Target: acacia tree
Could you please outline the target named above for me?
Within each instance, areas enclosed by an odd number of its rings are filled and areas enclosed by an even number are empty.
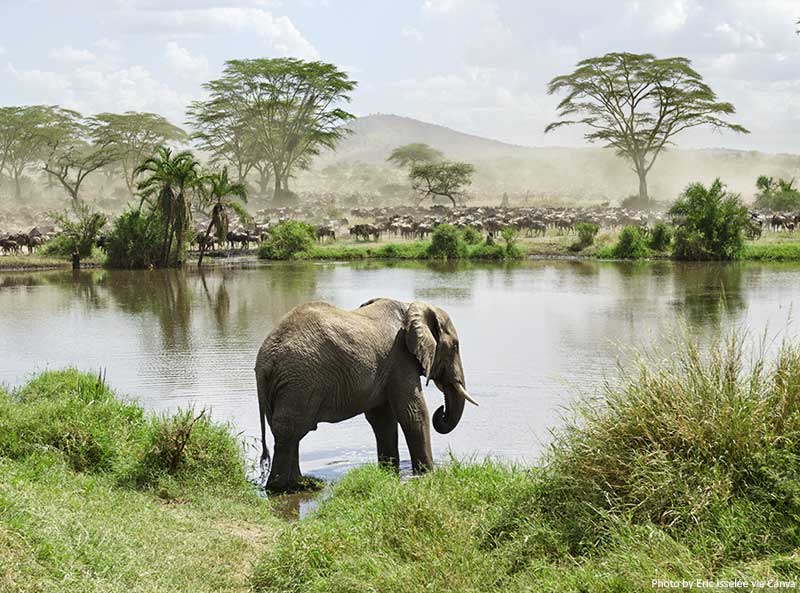
[[[52,122],[43,132],[44,142],[46,149],[43,168],[49,175],[58,180],[70,196],[74,207],[80,204],[79,194],[81,186],[88,175],[120,159],[117,146],[108,138],[92,138],[92,130],[96,124],[93,118],[86,118],[76,111],[59,108],[52,112]]]
[[[136,186],[134,170],[143,160],[154,152],[156,148],[169,142],[179,142],[187,140],[188,136],[184,131],[161,116],[153,113],[128,111],[122,114],[102,113],[95,116],[89,121],[90,134],[95,143],[109,146],[118,157],[117,163],[121,169],[129,192],[134,195]]]
[[[252,139],[252,148],[243,143],[243,155],[252,149],[256,160],[265,159],[272,169],[275,192],[274,198],[278,203],[288,192],[288,181],[296,168],[302,168],[324,148],[333,149],[337,143],[348,131],[343,125],[355,117],[337,105],[350,100],[350,93],[358,84],[333,65],[317,61],[310,62],[294,58],[228,60],[221,78],[203,85],[210,94],[210,101],[219,100],[215,106],[221,109],[217,122],[230,121],[236,126],[243,124],[246,131],[242,137]]]
[[[387,161],[391,162],[402,168],[412,168],[416,165],[421,163],[441,161],[445,159],[442,152],[424,143],[412,143],[395,148],[387,158]]]
[[[221,172],[209,174],[203,178],[202,202],[201,207],[210,207],[209,216],[209,223],[200,243],[200,252],[197,267],[201,266],[208,238],[212,236],[212,231],[219,241],[224,241],[227,235],[231,213],[235,214],[243,224],[251,219],[243,204],[247,202],[247,193],[246,186],[240,182],[231,182],[228,176],[227,168],[223,168]]]
[[[464,190],[472,183],[473,165],[463,162],[456,162],[440,161],[442,162],[427,163],[415,165],[408,174],[412,184],[412,189],[420,194],[420,202],[426,198],[447,197],[455,207],[458,201],[463,201],[466,195]]]
[[[662,150],[671,143],[674,136],[689,128],[705,126],[748,134],[747,129],[723,118],[736,112],[731,103],[718,101],[715,93],[691,67],[689,60],[681,57],[658,59],[650,54],[614,53],[580,61],[572,73],[554,78],[548,84],[548,94],[566,92],[566,97],[557,105],[559,120],[551,123],[545,129],[545,134],[566,125],[583,124],[591,129],[584,136],[590,142],[603,142],[629,161],[639,180],[639,198],[644,201],[649,200],[646,177]]]
[[[271,167],[264,154],[258,149],[251,126],[247,124],[245,106],[235,94],[236,88],[225,79],[208,82],[205,87],[210,93],[208,100],[191,102],[188,111],[190,123],[195,131],[192,136],[201,148],[210,154],[210,162],[215,165],[224,164],[230,165],[236,173],[236,181],[243,184],[250,172],[254,169],[258,172],[258,183],[261,194],[265,194],[271,177]]]
[[[57,121],[59,108],[39,105],[20,107],[0,107],[0,175],[4,170],[14,182],[14,195],[17,200],[21,197],[21,183],[24,171],[41,160],[43,156],[48,136],[48,128]]]

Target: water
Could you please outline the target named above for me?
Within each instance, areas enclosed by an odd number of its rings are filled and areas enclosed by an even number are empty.
[[[447,309],[458,329],[469,391],[482,403],[479,409],[468,405],[459,428],[446,436],[433,432],[433,448],[436,459],[493,457],[520,462],[532,462],[547,444],[550,429],[557,427],[565,406],[581,392],[596,393],[604,377],[614,378],[617,364],[627,361],[625,348],[649,344],[664,331],[682,323],[703,337],[733,324],[795,336],[790,313],[800,297],[800,268],[789,266],[654,263],[627,264],[586,261],[530,261],[506,265],[394,263],[282,264],[204,270],[133,272],[96,270],[92,271],[0,274],[0,382],[17,386],[38,371],[73,365],[94,373],[105,368],[109,383],[128,398],[138,400],[148,409],[161,411],[190,406],[209,408],[216,419],[228,421],[252,443],[259,431],[253,367],[258,347],[278,319],[294,305],[317,298],[351,309],[375,296],[427,301]],[[337,424],[323,424],[301,442],[301,469],[327,480],[376,457],[372,432],[362,416]],[[433,385],[426,389],[430,410],[441,404],[442,398]],[[401,435],[401,457],[409,458]]]

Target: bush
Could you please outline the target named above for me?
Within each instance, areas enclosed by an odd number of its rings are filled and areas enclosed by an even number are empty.
[[[664,223],[657,223],[653,228],[650,234],[649,246],[652,250],[660,252],[665,251],[671,246],[673,235],[672,227]]]
[[[481,243],[470,250],[469,255],[470,259],[502,260],[507,258],[509,255],[505,247],[495,244]],[[519,255],[515,255],[512,257],[516,257]]]
[[[648,257],[649,253],[645,236],[641,229],[635,226],[625,226],[621,232],[617,244],[612,248],[611,252],[612,258],[623,259],[640,259]]]
[[[144,269],[158,266],[161,262],[160,254],[164,230],[164,224],[157,213],[144,213],[137,209],[132,209],[123,213],[115,220],[108,238],[106,246],[107,256],[106,265],[111,268],[134,269]]]
[[[655,209],[657,203],[651,199],[641,199],[638,194],[634,194],[627,197],[620,202],[620,207],[635,210],[648,210]]]
[[[676,259],[687,260],[731,260],[740,256],[744,247],[744,232],[749,222],[749,215],[738,194],[728,193],[719,179],[716,179],[708,189],[700,183],[690,184],[670,210],[676,225],[675,239],[673,255]]]
[[[463,228],[462,232],[464,240],[468,245],[477,245],[481,243],[483,239],[482,233],[472,226],[467,226]]]
[[[467,246],[462,233],[457,227],[449,224],[440,224],[435,227],[432,236],[431,244],[428,251],[429,257],[440,259],[460,259],[467,256]]]
[[[776,211],[793,211],[800,210],[800,192],[794,186],[794,180],[787,181],[783,179],[774,179],[771,177],[761,176],[757,179],[756,186],[759,191],[756,197],[754,204],[754,208]]]
[[[316,235],[314,227],[304,222],[290,220],[281,222],[269,229],[267,238],[258,248],[258,257],[263,259],[280,260],[290,259],[312,249],[315,245]]]
[[[576,228],[578,235],[578,241],[569,246],[572,251],[579,251],[593,244],[596,236],[599,231],[599,225],[592,223],[587,223],[584,222],[576,224]]]
[[[56,257],[69,257],[74,253],[75,247],[74,241],[64,234],[59,234],[54,237],[42,245],[39,251],[41,255]]]
[[[175,415],[147,416],[139,405],[119,401],[102,378],[73,370],[44,372],[10,395],[0,392],[0,456],[19,460],[46,452],[60,456],[68,467],[77,472],[113,474],[119,485],[154,489],[171,497],[191,484],[233,490],[245,490],[246,484],[242,447],[228,427],[211,422],[203,413],[195,415],[190,411],[179,411]]]
[[[51,219],[62,226],[63,230],[58,241],[49,248],[58,251],[52,255],[71,255],[76,252],[82,257],[89,257],[103,227],[109,221],[104,213],[92,211],[84,202],[74,208],[75,221],[66,212],[62,213],[52,212],[48,214]]]

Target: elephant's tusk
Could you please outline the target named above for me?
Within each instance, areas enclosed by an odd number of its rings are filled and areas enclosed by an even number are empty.
[[[456,384],[456,389],[459,394],[467,401],[476,406],[479,406],[478,402],[470,396],[463,386],[460,384]]]

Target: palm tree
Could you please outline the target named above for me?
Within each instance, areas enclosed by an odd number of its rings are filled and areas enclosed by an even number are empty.
[[[161,215],[165,225],[161,257],[163,267],[168,265],[172,251],[173,240],[176,242],[177,266],[182,264],[181,258],[184,252],[186,230],[191,220],[191,210],[188,195],[199,188],[201,180],[199,172],[200,164],[190,151],[179,152],[173,156],[171,149],[164,146],[158,146],[154,155],[141,163],[135,170],[134,175],[150,174],[147,178],[137,184],[137,188],[142,198],[142,202],[147,201],[153,209]]]
[[[203,200],[204,206],[211,206],[209,224],[200,242],[200,253],[197,267],[201,266],[207,241],[213,231],[219,241],[224,241],[227,235],[231,211],[244,223],[252,218],[242,204],[235,200],[237,198],[246,204],[247,198],[246,186],[240,182],[232,183],[229,179],[226,167],[221,172],[208,174],[204,179]]]

